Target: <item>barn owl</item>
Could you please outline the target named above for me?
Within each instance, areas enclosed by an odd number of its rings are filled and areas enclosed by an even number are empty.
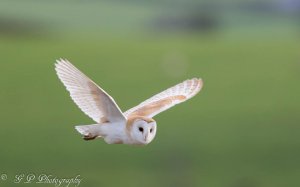
[[[90,79],[67,60],[59,59],[55,65],[56,72],[59,78],[70,93],[70,95],[73,100],[82,111],[96,122],[96,124],[90,125],[83,125],[75,126],[75,129],[82,135],[84,140],[93,140],[97,138],[103,138],[106,143],[111,144],[145,145],[151,142],[154,138],[156,134],[157,128],[156,122],[153,117],[177,104],[185,101],[196,95],[201,90],[203,83],[201,79],[195,78],[187,80],[168,89],[156,95],[134,107],[123,113],[118,106],[112,97]]]

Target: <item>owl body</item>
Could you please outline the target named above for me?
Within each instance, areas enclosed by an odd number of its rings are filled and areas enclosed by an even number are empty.
[[[120,122],[118,123],[114,123],[102,125],[100,125],[100,137],[103,137],[104,141],[109,144],[128,144],[129,140],[125,133],[126,123],[124,122]]]
[[[106,143],[111,144],[125,144],[140,145],[144,145],[150,143],[154,139],[156,132],[156,122],[150,119],[146,121],[140,118],[130,119],[130,120],[111,123],[107,123],[90,125],[85,125],[75,126],[76,130],[83,135],[85,140],[92,140],[98,138],[103,138]]]
[[[152,118],[156,115],[168,109],[193,97],[201,90],[203,83],[201,79],[195,78],[187,80],[151,97],[145,101],[123,113],[112,97],[68,61],[62,59],[57,60],[56,69],[55,67],[58,76],[69,92],[72,99],[80,109],[97,123],[93,125],[83,125],[75,126],[75,129],[82,135],[84,140],[92,140],[102,138],[106,143],[111,144],[145,145],[151,142],[156,135],[157,127],[156,121]]]

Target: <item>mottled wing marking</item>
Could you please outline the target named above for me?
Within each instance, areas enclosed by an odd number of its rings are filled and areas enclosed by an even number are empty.
[[[185,101],[191,98],[197,94],[201,89],[203,85],[203,81],[201,79],[195,78],[194,79],[188,80],[187,80],[168,89],[158,94],[143,102],[137,106],[129,110],[124,113],[126,117],[133,116],[131,115],[146,116],[151,118],[154,116],[170,108],[175,105]]]
[[[94,120],[98,123],[113,122],[115,121],[126,120],[125,116],[122,113],[120,109],[115,102],[111,96],[110,96],[102,89],[85,75],[81,72],[68,61],[61,59],[57,60],[56,69],[57,74],[59,78],[63,83],[67,89],[70,93],[72,99],[83,112]]]
[[[167,98],[157,101],[150,103],[147,105],[143,106],[139,109],[131,113],[130,115],[148,116],[155,115],[159,112],[165,110],[169,108],[169,106],[173,104],[174,101],[174,103],[178,102],[183,101],[187,98],[185,96],[181,96],[182,95],[178,96],[171,96]]]

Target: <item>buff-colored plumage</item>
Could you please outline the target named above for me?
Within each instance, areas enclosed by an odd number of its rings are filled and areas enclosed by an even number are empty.
[[[56,71],[59,78],[70,93],[72,99],[82,111],[97,123],[93,125],[81,125],[75,127],[77,131],[83,135],[85,140],[90,140],[101,137],[109,144],[138,144],[142,145],[150,143],[155,136],[157,127],[155,122],[152,117],[176,105],[189,99],[197,94],[201,90],[203,83],[201,79],[196,78],[182,82],[156,95],[123,113],[122,112],[112,97],[80,71],[67,60],[59,59],[56,64]]]

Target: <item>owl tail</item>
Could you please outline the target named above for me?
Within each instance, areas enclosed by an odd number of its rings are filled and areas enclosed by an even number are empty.
[[[83,139],[86,140],[93,140],[99,137],[101,137],[100,133],[101,125],[99,124],[96,124],[92,125],[85,125],[75,126],[75,128],[79,133],[83,135]]]

